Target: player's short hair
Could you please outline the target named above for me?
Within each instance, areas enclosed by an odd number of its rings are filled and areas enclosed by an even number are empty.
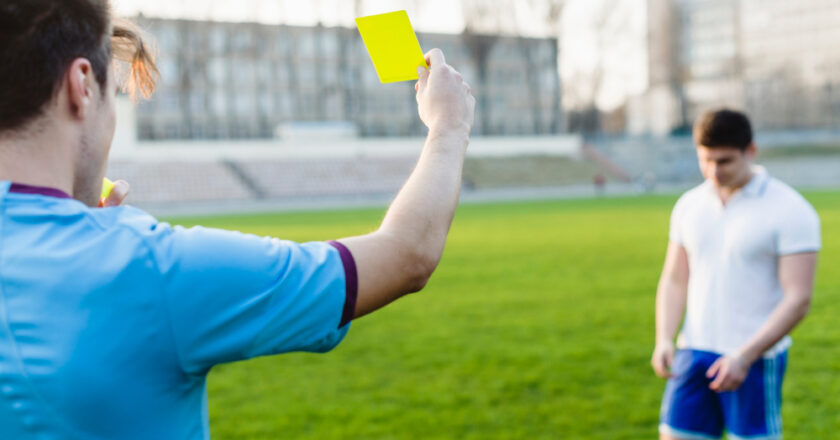
[[[114,60],[130,65],[131,72],[122,87],[134,97],[141,96],[148,98],[153,91],[158,74],[153,55],[137,27],[126,20],[116,20],[112,18],[109,0],[3,0],[0,4],[0,132],[23,129],[41,114],[46,104],[53,99],[70,64],[77,58],[85,58],[90,61],[96,80],[104,92],[109,66]]]
[[[694,140],[697,145],[710,148],[721,147],[738,148],[744,152],[753,141],[753,133],[749,119],[744,113],[727,109],[720,109],[703,113],[696,122],[694,128]]]

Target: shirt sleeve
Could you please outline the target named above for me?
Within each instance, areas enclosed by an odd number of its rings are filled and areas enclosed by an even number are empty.
[[[776,240],[776,253],[780,256],[806,252],[815,252],[821,250],[820,220],[815,210],[805,199],[800,196],[792,203],[788,204],[789,208],[783,211],[779,217],[779,222]]]
[[[355,262],[349,251],[339,243],[316,242],[301,244],[274,238],[264,238],[242,233],[197,227],[188,229],[160,224],[157,245],[157,261],[163,278],[164,300],[180,360],[186,372],[196,374],[204,372],[216,364],[293,351],[325,352],[336,346],[346,334],[355,306],[357,287]]]

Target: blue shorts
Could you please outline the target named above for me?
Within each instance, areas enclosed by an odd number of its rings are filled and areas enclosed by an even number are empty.
[[[781,439],[781,387],[787,361],[787,352],[783,352],[773,358],[763,358],[752,365],[743,384],[735,391],[718,393],[709,389],[710,379],[706,378],[706,371],[720,355],[712,352],[693,350],[677,350],[671,372],[676,376],[668,380],[663,398],[659,431],[683,439],[716,439],[721,437],[725,429],[731,439]]]

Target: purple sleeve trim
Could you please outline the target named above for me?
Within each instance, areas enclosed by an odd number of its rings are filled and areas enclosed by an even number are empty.
[[[329,241],[328,243],[338,250],[341,258],[345,274],[345,287],[346,297],[341,320],[339,326],[341,328],[350,322],[354,317],[357,299],[358,289],[358,282],[356,264],[354,258],[348,248],[342,244],[336,241]]]
[[[49,196],[50,197],[71,199],[71,197],[63,191],[53,188],[41,187],[16,183],[12,183],[8,191],[11,193],[25,194]]]

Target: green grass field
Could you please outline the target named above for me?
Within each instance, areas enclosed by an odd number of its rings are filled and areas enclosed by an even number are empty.
[[[355,322],[344,343],[326,355],[292,354],[215,367],[209,378],[209,397],[212,433],[215,439],[491,439],[655,439],[662,383],[648,367],[653,338],[655,288],[665,252],[669,212],[677,196],[464,206],[459,209],[443,261],[426,290],[403,299],[384,310]],[[840,433],[840,277],[840,193],[808,193],[822,218],[824,243],[811,315],[795,333],[784,393],[785,439],[829,439]],[[369,210],[173,220],[183,225],[200,224],[302,241],[329,239],[368,232],[377,226],[384,210]]]

